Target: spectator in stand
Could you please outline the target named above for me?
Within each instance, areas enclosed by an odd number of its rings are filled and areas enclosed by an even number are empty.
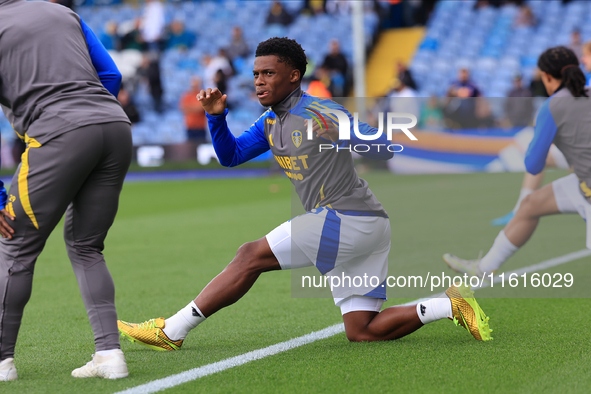
[[[423,9],[422,6],[423,0],[410,0],[408,1],[403,1],[402,8],[403,26],[408,27],[412,27],[417,25],[418,15]]]
[[[421,110],[420,116],[420,120],[418,125],[419,129],[442,129],[444,122],[443,117],[443,113],[436,96],[431,96],[427,102],[423,106]]]
[[[321,66],[330,71],[334,71],[338,72],[343,75],[347,74],[348,67],[348,63],[346,57],[342,53],[340,49],[340,42],[336,39],[331,39],[329,45],[330,49],[323,62]]]
[[[141,30],[142,39],[146,44],[149,51],[159,51],[165,30],[165,10],[163,4],[158,0],[146,0],[146,2],[142,19]]]
[[[426,25],[433,10],[438,0],[422,0],[420,5],[415,14],[415,21],[418,25],[422,26]]]
[[[543,83],[541,74],[539,69],[536,68],[532,80],[530,84],[530,90],[532,93],[533,97],[548,97],[548,95],[545,87]]]
[[[326,6],[327,0],[304,0],[304,5],[300,11],[302,14],[311,15],[311,16],[326,13]]]
[[[170,26],[170,31],[167,40],[166,49],[174,49],[187,50],[193,47],[196,39],[196,35],[192,32],[186,31],[183,22],[179,20],[174,20]]]
[[[474,9],[476,9],[487,8],[490,4],[488,0],[477,0],[475,4],[474,5]]]
[[[314,76],[310,82],[306,91],[306,92],[312,96],[322,98],[333,98],[331,91],[329,90],[330,80],[329,71],[325,68],[321,66],[315,71]]]
[[[475,109],[476,127],[481,128],[491,128],[495,126],[495,119],[491,108],[489,103],[487,99],[483,97],[478,97],[471,100],[475,100]]]
[[[516,27],[534,27],[537,23],[536,19],[531,9],[527,5],[523,5],[520,7],[520,11],[515,21]]]
[[[241,28],[236,25],[232,30],[232,39],[226,51],[228,58],[232,61],[237,58],[242,58],[247,57],[250,53],[249,48],[243,36]]]
[[[219,69],[223,72],[226,77],[230,77],[233,73],[232,66],[223,49],[220,49],[215,57],[206,54],[203,58],[203,63],[205,67],[204,74],[205,89],[210,88],[217,86],[216,81],[216,75]],[[225,91],[220,89],[223,93],[227,93]]]
[[[446,117],[455,127],[464,128],[473,128],[478,127],[479,123],[476,112],[476,102],[475,98],[480,97],[481,93],[479,89],[470,79],[470,74],[468,69],[462,67],[459,71],[458,80],[453,83],[448,90],[448,95],[449,99],[444,109],[444,113]]]
[[[581,60],[584,68],[584,72],[587,80],[587,86],[591,86],[591,41],[587,41],[583,46],[582,51],[582,55]]]
[[[580,32],[578,29],[574,29],[571,34],[571,42],[568,47],[570,49],[574,52],[577,57],[577,59],[581,60],[583,55],[582,50],[582,46],[583,46],[581,37]]]
[[[460,68],[458,75],[458,80],[452,83],[450,89],[455,93],[452,95],[459,97],[477,97],[481,96],[481,93],[477,86],[470,80],[470,74],[469,70],[465,68]]]
[[[218,88],[221,92],[227,92],[227,82],[228,78],[224,72],[220,69],[218,69],[215,74],[214,77],[214,86]]]
[[[442,108],[444,119],[445,126],[450,129],[461,129],[460,120],[459,109],[461,101],[457,96],[455,90],[450,87],[447,92],[445,102]]]
[[[142,64],[138,70],[138,74],[148,85],[150,93],[153,99],[154,110],[158,112],[162,112],[162,102],[163,90],[161,81],[159,59],[156,52],[151,52],[144,55]]]
[[[417,96],[417,92],[413,89],[405,85],[403,81],[397,78],[395,78],[392,83],[392,89],[388,95],[388,100],[389,112],[402,113],[406,113],[414,115],[419,121],[420,115],[420,108]],[[403,119],[401,118],[398,122],[395,118],[395,123],[405,124],[410,122],[408,118]]]
[[[122,83],[117,99],[121,105],[125,113],[128,117],[132,124],[139,123],[140,119],[139,111],[137,109],[129,92],[125,89]]]
[[[346,0],[326,0],[326,13],[333,15],[350,15],[351,9],[350,1]]]
[[[290,25],[293,21],[293,16],[283,8],[282,4],[279,1],[275,1],[272,5],[266,20],[267,25],[277,24],[281,25],[286,26]]]
[[[197,99],[197,95],[202,89],[201,79],[198,77],[193,77],[191,80],[191,85],[190,90],[183,94],[180,101],[180,109],[183,113],[185,117],[185,124],[187,131],[187,135],[188,141],[196,146],[206,141],[206,121],[207,123],[205,112],[201,104]]]
[[[532,94],[530,89],[522,85],[522,79],[521,75],[516,75],[513,82],[514,83],[513,87],[508,96],[509,97],[505,102],[505,115],[511,127],[525,127],[532,121],[534,110]]]
[[[347,92],[347,79],[348,63],[346,57],[341,53],[339,41],[335,39],[332,39],[329,44],[330,50],[323,62],[321,67],[329,72],[331,81],[329,85],[333,97],[343,97]]]
[[[228,78],[234,75],[234,69],[231,61],[225,49],[224,48],[220,48],[216,57],[217,58],[221,59],[221,62],[228,65],[221,68],[220,68]]]
[[[100,36],[100,40],[104,47],[108,50],[113,50],[117,51],[121,49],[121,41],[119,36],[117,32],[118,26],[115,21],[108,21],[105,25],[104,29]]]
[[[402,61],[398,61],[397,66],[398,79],[400,79],[405,85],[414,90],[418,90],[418,88],[414,80],[410,71],[407,67]]]
[[[123,33],[121,39],[121,48],[124,50],[130,49],[142,51],[146,48],[140,31],[141,23],[141,19],[138,18],[133,21],[127,24],[129,26],[122,26]]]

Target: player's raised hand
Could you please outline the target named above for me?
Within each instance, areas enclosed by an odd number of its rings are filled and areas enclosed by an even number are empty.
[[[201,90],[197,95],[198,102],[199,100],[203,108],[208,114],[213,115],[219,115],[223,114],[226,108],[226,103],[227,95],[221,93],[221,91],[217,88],[209,88],[206,90]]]

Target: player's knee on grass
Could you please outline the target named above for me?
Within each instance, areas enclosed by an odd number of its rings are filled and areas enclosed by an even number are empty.
[[[372,332],[367,327],[362,329],[350,330],[346,330],[347,339],[351,342],[368,342],[388,340],[387,336],[383,334],[380,334]]]
[[[366,342],[375,341],[374,337],[365,333],[361,332],[357,332],[351,333],[347,332],[347,339],[351,342]]]
[[[366,342],[379,340],[374,333],[370,333],[369,324],[373,318],[377,315],[377,312],[365,311],[353,311],[342,316],[345,324],[345,331],[347,338],[350,342]]]
[[[263,272],[271,270],[280,269],[279,264],[269,247],[265,237],[256,241],[248,242],[239,247],[235,257],[231,264],[233,265],[237,265],[239,269],[250,272]]]

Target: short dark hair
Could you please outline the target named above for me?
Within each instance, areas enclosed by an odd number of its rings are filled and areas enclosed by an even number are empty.
[[[260,43],[257,48],[255,55],[256,57],[273,55],[277,56],[280,62],[284,62],[295,69],[300,70],[300,80],[302,79],[306,71],[307,61],[304,49],[295,40],[284,37],[284,38],[274,37]]]

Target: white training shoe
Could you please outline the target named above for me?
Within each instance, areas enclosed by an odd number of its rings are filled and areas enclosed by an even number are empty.
[[[72,371],[72,376],[78,378],[98,377],[108,379],[113,379],[124,378],[128,376],[128,371],[123,352],[119,349],[118,349],[107,356],[93,355],[93,360],[89,362],[84,366],[76,369]]]
[[[457,272],[462,273],[468,274],[470,276],[474,276],[481,277],[486,274],[481,270],[479,266],[481,259],[471,260],[462,259],[454,255],[449,254],[445,253],[443,257],[444,260],[450,268]]]
[[[14,359],[12,358],[8,358],[0,362],[0,381],[9,381],[16,380],[17,378],[17,372],[14,363]]]

